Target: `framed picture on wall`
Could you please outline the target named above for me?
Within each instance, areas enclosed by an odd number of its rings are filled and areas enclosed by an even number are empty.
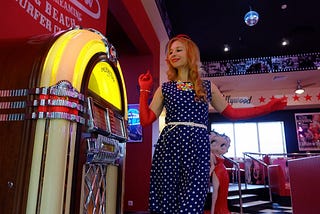
[[[299,150],[302,151],[309,151],[320,150],[320,113],[296,113],[295,115],[296,129],[298,142]]]
[[[128,142],[142,142],[142,127],[140,123],[139,112],[139,104],[128,104]]]

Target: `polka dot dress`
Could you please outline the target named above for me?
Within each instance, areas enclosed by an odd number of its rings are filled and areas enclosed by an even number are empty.
[[[203,213],[204,204],[207,194],[209,178],[210,160],[210,146],[207,129],[201,127],[182,125],[167,125],[162,131],[158,140],[153,158],[151,173],[150,196],[149,201],[150,211],[153,213],[159,213],[163,214],[167,213],[174,214],[181,213],[185,214],[190,213],[192,214]],[[162,87],[162,91],[164,98],[164,105],[166,109],[166,124],[173,122],[191,122],[208,125],[208,103],[203,101],[194,101],[195,94],[194,90],[182,88],[174,81],[163,83]],[[210,82],[204,79],[203,83],[207,92],[207,101],[211,100]]]

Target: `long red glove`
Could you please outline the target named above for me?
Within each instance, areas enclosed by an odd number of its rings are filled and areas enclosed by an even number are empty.
[[[140,111],[139,115],[140,117],[140,123],[142,126],[146,126],[151,124],[157,119],[155,113],[149,108],[148,101],[149,96],[151,88],[153,83],[153,79],[151,75],[149,70],[148,69],[147,73],[143,74],[140,75],[138,79],[139,84],[140,88],[140,99],[139,97]]]
[[[287,101],[286,98],[280,98],[282,99],[275,98],[268,102],[267,104],[255,107],[243,108],[238,108],[236,109],[229,105],[225,108],[221,114],[226,117],[232,120],[247,119],[265,115],[274,111],[281,110],[287,105]]]

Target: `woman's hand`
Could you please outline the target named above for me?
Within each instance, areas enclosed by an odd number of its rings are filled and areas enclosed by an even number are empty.
[[[138,79],[139,84],[140,88],[140,90],[146,90],[150,92],[151,87],[152,89],[153,80],[152,75],[151,75],[149,70],[147,70],[147,72],[143,74],[140,75]]]

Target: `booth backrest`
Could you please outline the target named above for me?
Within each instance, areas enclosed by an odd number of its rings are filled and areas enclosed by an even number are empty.
[[[293,214],[316,214],[320,213],[320,206],[319,199],[320,187],[319,183],[320,179],[320,156],[311,157],[289,160],[288,163],[289,171],[291,187],[291,197],[293,212]]]
[[[287,167],[288,163],[288,159],[286,158],[277,158],[272,161],[272,165],[279,165],[281,167],[282,171],[284,174],[286,182],[289,182],[288,165]]]
[[[271,192],[280,196],[290,196],[290,184],[288,180],[284,170],[283,169],[280,165],[270,165],[268,166],[269,174],[269,184],[271,188]]]

